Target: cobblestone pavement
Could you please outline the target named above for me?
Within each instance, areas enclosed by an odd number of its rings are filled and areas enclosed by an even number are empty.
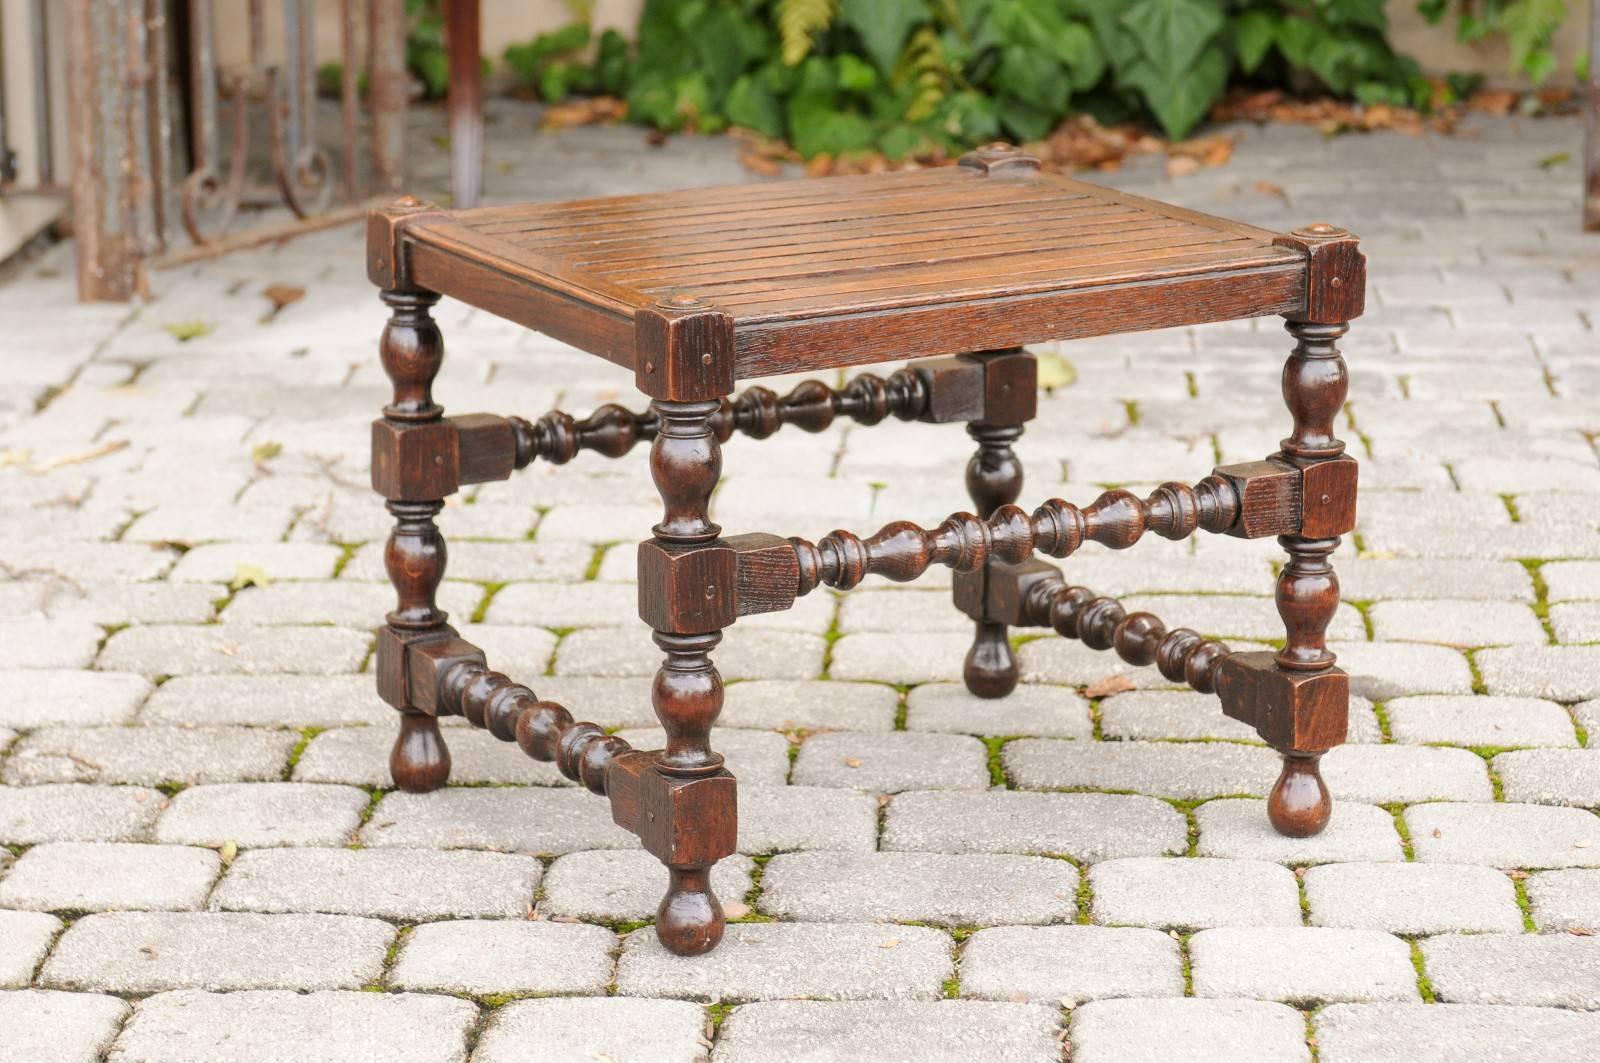
[[[1591,1061],[1600,1035],[1600,611],[1600,362],[1600,239],[1577,234],[1574,121],[1481,121],[1463,138],[1322,137],[1306,129],[1247,130],[1232,164],[1171,183],[1149,164],[1108,177],[1119,185],[1278,228],[1326,218],[1364,234],[1372,268],[1371,310],[1345,342],[1353,376],[1346,433],[1364,466],[1360,526],[1337,556],[1346,597],[1333,632],[1359,694],[1350,744],[1325,761],[1339,804],[1327,833],[1303,842],[1271,835],[1260,800],[1277,760],[1206,700],[1139,671],[1126,693],[1084,695],[1122,666],[1055,637],[1023,644],[1026,685],[1007,703],[975,703],[955,684],[968,635],[940,577],[914,588],[873,587],[736,625],[717,657],[730,683],[719,743],[741,780],[741,855],[718,866],[718,888],[740,917],[714,956],[686,961],[664,954],[646,925],[664,877],[594,798],[482,733],[451,729],[457,786],[423,797],[385,790],[392,715],[371,692],[371,627],[391,601],[378,556],[389,521],[365,488],[367,425],[387,394],[374,352],[381,316],[352,227],[160,276],[143,307],[76,306],[64,247],[1,286],[8,386],[0,403],[0,978],[0,1060],[699,1060],[1001,1060],[1160,1061],[1360,1061]],[[634,618],[631,545],[656,517],[643,455],[611,463],[589,454],[452,502],[441,520],[452,550],[443,601],[492,661],[590,718],[649,740],[650,640]],[[1277,386],[1287,338],[1273,321],[1120,337],[1059,347],[1077,376],[1048,395],[1018,449],[1030,472],[1024,500],[1090,500],[1105,483],[1146,485],[1269,453],[1287,426]],[[729,442],[716,516],[727,528],[811,535],[964,509],[962,431],[896,424]],[[1074,580],[1246,645],[1281,633],[1271,602],[1275,544],[1208,538],[1112,554],[1091,545],[1066,565]],[[630,128],[535,137],[527,111],[497,106],[489,171],[496,196],[564,196],[743,179],[726,143],[681,141],[651,153]],[[440,313],[450,352],[438,391],[450,408],[526,414],[636,398],[621,371],[448,301]],[[267,286],[304,286],[306,297],[274,312]]]

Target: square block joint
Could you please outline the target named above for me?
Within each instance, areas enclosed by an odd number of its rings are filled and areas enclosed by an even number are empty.
[[[1331,538],[1349,533],[1356,525],[1357,490],[1359,464],[1354,458],[1345,455],[1334,459],[1306,464],[1302,471],[1302,490],[1303,496],[1300,535],[1309,538]]]
[[[1239,516],[1227,534],[1245,538],[1257,538],[1301,533],[1302,474],[1299,469],[1284,462],[1270,459],[1214,468],[1212,473],[1229,481],[1239,500]]]
[[[1320,753],[1343,743],[1347,736],[1349,695],[1349,677],[1342,669],[1332,668],[1318,672],[1294,672],[1279,667],[1270,651],[1231,654],[1218,670],[1217,691],[1225,715],[1254,726],[1263,740],[1276,749]]]
[[[736,778],[724,769],[709,775],[687,778],[665,775],[655,767],[653,752],[633,751],[616,758],[606,772],[606,784],[615,823],[638,836],[644,848],[668,865],[707,865],[735,853],[737,846]]]
[[[638,573],[639,615],[652,629],[679,634],[695,634],[716,631],[731,625],[737,617],[738,558],[734,549],[722,540],[685,547],[672,547],[654,540],[644,540],[638,547]]]
[[[460,486],[459,436],[455,425],[447,420],[413,424],[394,423],[380,418],[372,423],[371,482],[376,493],[391,501],[429,501],[441,499],[456,492]]]

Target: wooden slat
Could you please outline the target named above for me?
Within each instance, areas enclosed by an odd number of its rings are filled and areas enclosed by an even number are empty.
[[[583,247],[602,242],[617,243],[638,242],[642,240],[697,240],[716,233],[754,233],[777,230],[802,231],[814,226],[823,229],[838,225],[884,224],[894,220],[945,213],[983,210],[995,218],[1026,204],[1066,204],[1079,201],[1044,194],[1016,195],[1007,190],[978,189],[966,197],[936,197],[918,194],[891,197],[877,201],[868,208],[850,202],[829,202],[778,211],[753,210],[727,213],[708,219],[669,217],[657,221],[621,222],[577,227],[558,240],[525,239],[519,234],[498,234],[498,239],[534,249]]]
[[[737,334],[735,370],[739,378],[816,370],[820,366],[839,367],[1121,333],[1294,312],[1304,301],[1304,267],[1298,262],[1245,271],[1206,272],[1192,276],[1087,287],[1035,295],[1014,295],[926,306],[898,311],[841,314],[818,319],[748,323]]]
[[[755,209],[774,212],[818,204],[841,202],[868,204],[881,199],[904,196],[914,191],[932,195],[958,188],[947,181],[930,180],[925,183],[899,183],[846,193],[826,188],[827,182],[803,182],[823,187],[808,190],[808,194],[782,198],[752,197],[741,199],[700,196],[677,205],[647,204],[636,207],[612,207],[607,200],[582,201],[575,203],[542,205],[539,212],[516,220],[470,226],[495,235],[513,235],[533,238],[540,234],[554,235],[599,224],[613,224],[674,218],[714,219],[730,213]]]
[[[1186,234],[1208,241],[1231,239],[1168,220],[1144,217],[1132,222],[1124,220],[1076,233],[1070,252],[1047,244],[1041,247],[1036,233],[1026,233],[1010,239],[988,238],[980,241],[948,242],[937,250],[919,249],[892,254],[874,248],[857,256],[809,253],[778,264],[768,261],[746,269],[695,270],[693,282],[685,285],[677,271],[658,271],[653,274],[604,275],[609,279],[650,292],[663,285],[675,290],[691,290],[712,302],[725,303],[722,292],[744,294],[777,290],[804,295],[817,278],[829,278],[833,283],[861,291],[873,289],[881,277],[892,282],[895,275],[914,270],[920,276],[933,276],[943,269],[975,265],[990,276],[995,269],[1013,270],[1043,258],[1067,262],[1083,254]]]
[[[1199,233],[1174,241],[1170,233],[1069,254],[1051,253],[1005,256],[1003,263],[992,261],[963,262],[933,267],[889,267],[861,277],[828,277],[809,282],[749,286],[738,290],[715,286],[674,288],[691,293],[741,317],[765,312],[761,309],[781,304],[797,311],[818,307],[840,310],[883,305],[906,305],[931,299],[958,299],[1017,290],[1022,286],[1050,286],[1057,278],[1106,279],[1124,276],[1130,266],[1150,280],[1173,269],[1195,254],[1206,254],[1207,260],[1256,265],[1286,260],[1284,254],[1217,233]]]
[[[885,238],[871,236],[837,240],[821,250],[800,243],[778,244],[743,254],[729,251],[661,257],[638,265],[615,267],[593,261],[582,261],[576,264],[618,284],[639,285],[680,275],[692,268],[698,282],[705,283],[728,279],[726,271],[749,272],[757,276],[765,272],[821,262],[839,269],[858,269],[895,261],[936,261],[970,254],[974,244],[1005,245],[1020,251],[1113,230],[1128,231],[1141,227],[1178,225],[1169,220],[1131,213],[1081,214],[1074,226],[1044,231],[1040,219],[1015,221],[1007,226],[981,230],[912,231]]]

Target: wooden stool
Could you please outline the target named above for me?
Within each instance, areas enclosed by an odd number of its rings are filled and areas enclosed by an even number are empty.
[[[724,693],[710,654],[739,616],[785,609],[820,585],[846,590],[873,574],[908,582],[936,563],[955,569],[954,603],[976,623],[964,681],[981,698],[1006,696],[1019,678],[1007,629],[1041,626],[1220,697],[1223,713],[1252,725],[1284,758],[1266,809],[1275,829],[1293,837],[1319,833],[1332,811],[1318,758],[1345,738],[1349,681],[1323,640],[1339,598],[1330,556],[1354,525],[1357,467],[1334,434],[1348,384],[1337,341],[1362,310],[1366,270],[1354,236],[1324,223],[1280,235],[1041,172],[1036,159],[993,145],[946,169],[445,212],[408,198],[369,216],[369,273],[392,312],[379,349],[395,395],[373,427],[372,482],[396,520],[385,558],[399,601],[377,639],[377,688],[402,717],[390,764],[396,785],[417,793],[444,785],[451,762],[435,718],[458,714],[611,800],[613,816],[670,869],[655,929],[674,953],[705,953],[721,939],[725,917],[708,883],[712,864],[736,851],[735,781],[709,743]],[[504,479],[536,459],[561,464],[585,449],[618,458],[645,439],[665,515],[638,551],[639,612],[664,655],[651,696],[667,735],[666,749],[644,753],[499,673],[450,626],[435,600],[447,553],[433,517],[460,486]],[[1016,506],[1024,475],[1011,446],[1036,411],[1036,363],[1020,344],[1278,314],[1295,341],[1281,380],[1293,427],[1279,451],[1260,461],[1214,469],[1196,484],[1164,483],[1146,498],[1114,489],[1082,508],[1052,498],[1030,513]],[[956,513],[931,530],[900,520],[865,538],[839,530],[815,542],[765,533],[726,535],[707,515],[721,467],[720,444],[737,431],[760,440],[788,425],[820,432],[842,414],[865,426],[884,421],[964,422],[977,445],[965,479],[977,513]],[[1086,541],[1127,549],[1149,531],[1176,541],[1201,530],[1243,537],[1277,536],[1288,557],[1275,591],[1287,638],[1279,652],[1240,652],[1075,585],[1033,554],[1067,557]],[[605,405],[581,421],[557,410],[533,422],[484,414],[445,417],[430,392],[444,349],[429,310],[443,293],[632,369],[649,412]],[[839,390],[811,381],[782,396],[755,386],[732,398],[739,378],[933,356],[882,378],[864,373]]]

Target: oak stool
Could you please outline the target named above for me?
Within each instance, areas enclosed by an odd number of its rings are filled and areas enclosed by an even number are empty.
[[[708,881],[714,862],[736,852],[735,780],[709,742],[724,696],[711,653],[740,616],[786,609],[820,585],[847,591],[871,574],[908,582],[938,563],[954,570],[954,604],[976,623],[963,674],[969,691],[985,699],[1007,696],[1019,680],[1008,629],[1040,626],[1219,697],[1224,714],[1252,725],[1284,758],[1266,810],[1279,833],[1307,837],[1324,829],[1332,807],[1318,758],[1345,739],[1349,683],[1323,638],[1339,598],[1330,556],[1354,525],[1357,466],[1334,433],[1348,384],[1337,342],[1363,308],[1365,261],[1352,234],[1322,223],[1282,235],[1042,172],[1035,158],[997,144],[940,169],[446,212],[408,197],[369,215],[369,274],[391,311],[379,348],[394,396],[372,428],[372,483],[395,520],[384,559],[399,600],[377,638],[378,693],[402,715],[389,765],[397,787],[421,793],[445,784],[451,764],[436,718],[458,714],[609,799],[613,817],[669,868],[655,932],[674,953],[703,954],[721,940],[725,917]],[[638,549],[639,613],[664,656],[651,690],[667,747],[641,752],[497,671],[450,626],[435,600],[447,552],[434,517],[461,486],[504,479],[535,460],[564,464],[584,449],[619,458],[644,440],[665,515]],[[1265,460],[1216,468],[1196,484],[1164,483],[1145,498],[1113,489],[1082,508],[1053,498],[1030,512],[1016,506],[1024,474],[1011,446],[1036,412],[1036,363],[1022,344],[1280,314],[1294,342],[1281,378],[1292,431]],[[976,445],[965,479],[976,513],[955,513],[930,530],[899,520],[866,537],[839,530],[815,542],[762,532],[728,535],[707,517],[725,443],[736,431],[761,440],[787,425],[819,433],[841,416],[872,426],[892,415],[902,421],[964,422]],[[1248,538],[1275,536],[1288,555],[1275,591],[1287,638],[1278,652],[1241,652],[1072,584],[1034,553],[1063,559],[1089,540],[1121,550],[1150,532],[1178,541],[1200,530]],[[430,392],[444,349],[430,309],[445,294],[631,369],[649,411],[604,405],[582,420],[557,410],[534,421],[482,414],[445,417]],[[759,386],[734,394],[738,379],[905,359],[921,359],[882,378],[862,373],[840,389],[808,381],[782,396]]]

